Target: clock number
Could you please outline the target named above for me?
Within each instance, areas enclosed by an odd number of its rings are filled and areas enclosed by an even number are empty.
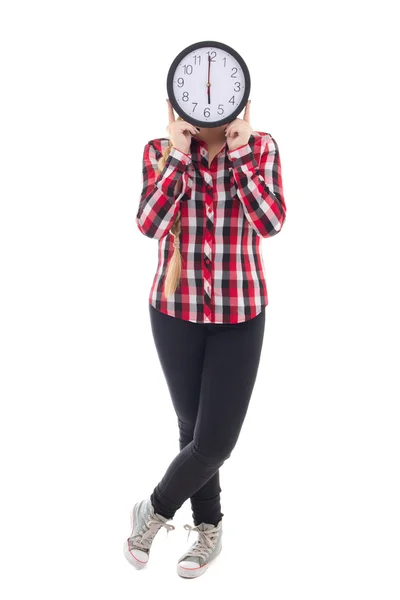
[[[241,87],[241,86],[240,82],[235,82],[235,86],[234,91],[236,92],[240,91]],[[239,87],[236,87],[237,86]]]
[[[182,100],[186,102],[189,100],[189,95],[187,91],[185,91],[184,93],[183,91]]]
[[[233,71],[235,72],[231,74],[232,79],[233,78],[236,78],[236,74],[238,70],[236,67],[232,67],[232,71]]]
[[[183,87],[184,83],[184,79],[181,77],[179,79],[178,77],[177,83],[178,87]]]
[[[199,66],[201,63],[201,55],[195,55],[194,58],[194,62],[196,66],[197,62],[197,57],[199,60]]]
[[[224,114],[223,104],[219,104],[217,112],[221,115]]]
[[[210,115],[210,110],[208,107],[204,109],[204,115],[205,117],[209,117]]]
[[[233,95],[229,101],[229,103],[235,104],[234,96]]]
[[[211,57],[210,62],[214,62],[214,60],[216,56],[217,52],[216,54],[216,51],[212,51],[211,54],[208,50],[207,54],[211,55]]]
[[[193,66],[189,64],[190,65],[183,65],[184,73],[189,75],[192,74],[193,70]]]
[[[195,106],[194,107],[192,112],[194,112],[196,107],[197,107],[198,102],[197,104],[197,102],[193,102],[191,103]]]

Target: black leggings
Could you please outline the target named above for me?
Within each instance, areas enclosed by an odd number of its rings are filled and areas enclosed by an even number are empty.
[[[204,522],[217,525],[222,516],[220,498],[219,468],[230,455],[237,441],[248,407],[258,369],[264,334],[265,320],[265,307],[256,317],[240,323],[230,324],[210,324],[196,323],[168,315],[157,310],[149,303],[151,326],[156,347],[178,420],[180,452],[172,461],[161,480],[151,493],[151,501],[156,512],[170,520],[186,500],[190,497],[194,525]]]

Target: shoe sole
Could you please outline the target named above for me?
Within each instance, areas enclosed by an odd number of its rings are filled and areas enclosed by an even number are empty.
[[[143,569],[147,565],[148,561],[141,561],[134,556],[129,548],[129,537],[124,541],[123,550],[124,554],[129,563],[134,566],[138,570]],[[135,506],[130,513],[131,529],[131,535],[133,534],[134,524],[133,514]]]
[[[177,565],[177,572],[180,577],[187,578],[195,578],[205,573],[209,567],[219,555],[222,549],[222,544],[219,550],[210,563],[206,563],[206,564],[200,567],[189,569],[191,568],[187,568],[181,567],[179,563]]]

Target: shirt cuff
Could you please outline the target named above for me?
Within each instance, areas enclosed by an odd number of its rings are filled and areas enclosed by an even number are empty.
[[[188,164],[192,162],[191,156],[181,151],[174,147],[171,147],[170,151],[167,157],[160,177],[156,184],[159,189],[171,202],[175,202],[175,190],[176,182],[182,178],[183,172],[187,170]]]
[[[192,162],[191,154],[187,154],[172,146],[168,156],[165,162],[165,166],[170,165],[175,167],[182,172],[186,170],[187,165]]]
[[[248,143],[228,152],[228,156],[232,163],[233,167],[245,167],[249,170],[257,169],[258,165],[251,147],[249,143]]]

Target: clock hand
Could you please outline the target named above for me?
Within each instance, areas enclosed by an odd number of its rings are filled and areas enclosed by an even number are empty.
[[[212,103],[211,102],[210,91],[211,86],[210,79],[210,69],[211,63],[210,56],[209,54],[208,61],[208,81],[207,85],[208,89],[207,88],[208,96],[208,104]]]

